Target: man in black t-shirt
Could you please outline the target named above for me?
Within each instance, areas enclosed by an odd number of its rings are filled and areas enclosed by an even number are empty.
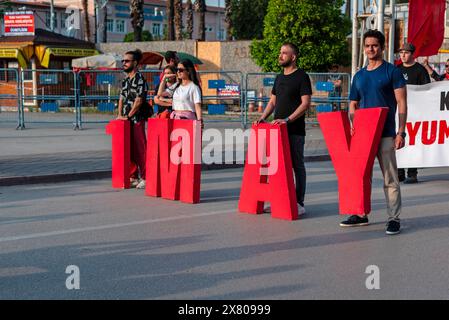
[[[415,61],[414,55],[415,48],[413,44],[409,43],[405,43],[399,51],[402,63],[399,68],[403,74],[407,84],[416,85],[422,85],[430,83],[430,78],[428,73],[425,67]],[[405,178],[405,169],[402,168],[398,170],[399,181],[404,181],[404,183],[417,183],[417,172],[418,174],[417,168],[409,168],[407,171],[407,178]]]
[[[295,175],[296,190],[296,194],[298,205],[298,214],[301,215],[305,213],[304,200],[306,185],[306,174],[304,162],[305,122],[305,113],[310,105],[312,90],[309,76],[301,69],[297,68],[298,47],[291,43],[284,43],[280,50],[279,63],[283,70],[276,78],[274,84],[271,97],[260,119],[256,123],[263,122],[274,110],[274,124],[286,123],[287,125],[292,163]]]

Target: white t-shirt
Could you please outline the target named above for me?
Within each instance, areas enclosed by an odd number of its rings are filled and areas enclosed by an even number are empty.
[[[187,85],[183,86],[182,84],[177,88],[173,94],[172,109],[176,111],[190,111],[195,112],[195,104],[201,103],[201,93],[200,89],[197,85],[191,82]]]

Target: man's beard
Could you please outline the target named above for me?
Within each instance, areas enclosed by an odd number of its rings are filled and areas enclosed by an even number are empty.
[[[293,62],[292,60],[286,60],[288,61],[280,62],[279,60],[279,65],[284,68],[287,67],[291,66]]]
[[[124,67],[123,71],[126,73],[131,73],[129,72],[133,71],[134,67],[131,66],[125,69]]]

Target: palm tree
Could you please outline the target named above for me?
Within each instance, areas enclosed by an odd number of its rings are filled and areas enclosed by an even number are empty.
[[[175,35],[175,39],[178,40],[182,40],[182,35],[183,23],[182,19],[183,13],[183,9],[182,0],[174,0],[174,19]]]
[[[231,39],[232,41],[232,18],[231,20],[232,12],[232,6],[233,8],[232,0],[225,0],[225,21],[227,25],[226,26],[226,40],[230,41]]]
[[[200,41],[205,41],[206,38],[205,33],[205,17],[206,7],[205,0],[196,0],[195,3],[195,9],[198,13],[199,11],[199,33],[198,31]]]
[[[187,35],[188,39],[192,39],[193,35],[193,7],[192,2],[191,0],[187,0],[186,7],[187,11],[187,15],[186,19],[187,23]]]
[[[90,29],[90,25],[88,7],[88,0],[82,0],[82,5],[84,16],[84,40],[86,41],[90,41],[90,33],[91,35]]]
[[[166,7],[167,15],[167,40],[171,40],[170,41],[174,40],[174,33],[175,35],[174,28],[174,0],[167,0],[167,9]]]
[[[130,8],[131,14],[130,12],[131,21],[134,31],[134,42],[138,42],[142,41],[142,34],[144,23],[144,16],[143,7],[144,1],[142,0],[131,0],[130,3]]]

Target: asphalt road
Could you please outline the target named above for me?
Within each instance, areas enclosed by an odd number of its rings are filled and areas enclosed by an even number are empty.
[[[92,180],[61,183],[0,187],[0,299],[449,299],[449,265],[448,261],[449,225],[449,172],[447,168],[428,169],[420,171],[420,184],[403,186],[403,233],[395,236],[385,235],[386,212],[380,172],[376,164],[372,201],[371,226],[343,230],[338,224],[344,217],[338,215],[338,199],[336,178],[330,162],[307,163],[308,177],[305,217],[293,222],[272,219],[269,214],[255,215],[237,213],[242,170],[236,169],[202,172],[201,204],[192,205],[144,196],[143,190],[112,190],[109,180]],[[80,268],[79,290],[68,290],[66,268],[72,264]],[[371,274],[364,273],[371,264],[378,267],[380,289],[368,290],[365,283]]]

